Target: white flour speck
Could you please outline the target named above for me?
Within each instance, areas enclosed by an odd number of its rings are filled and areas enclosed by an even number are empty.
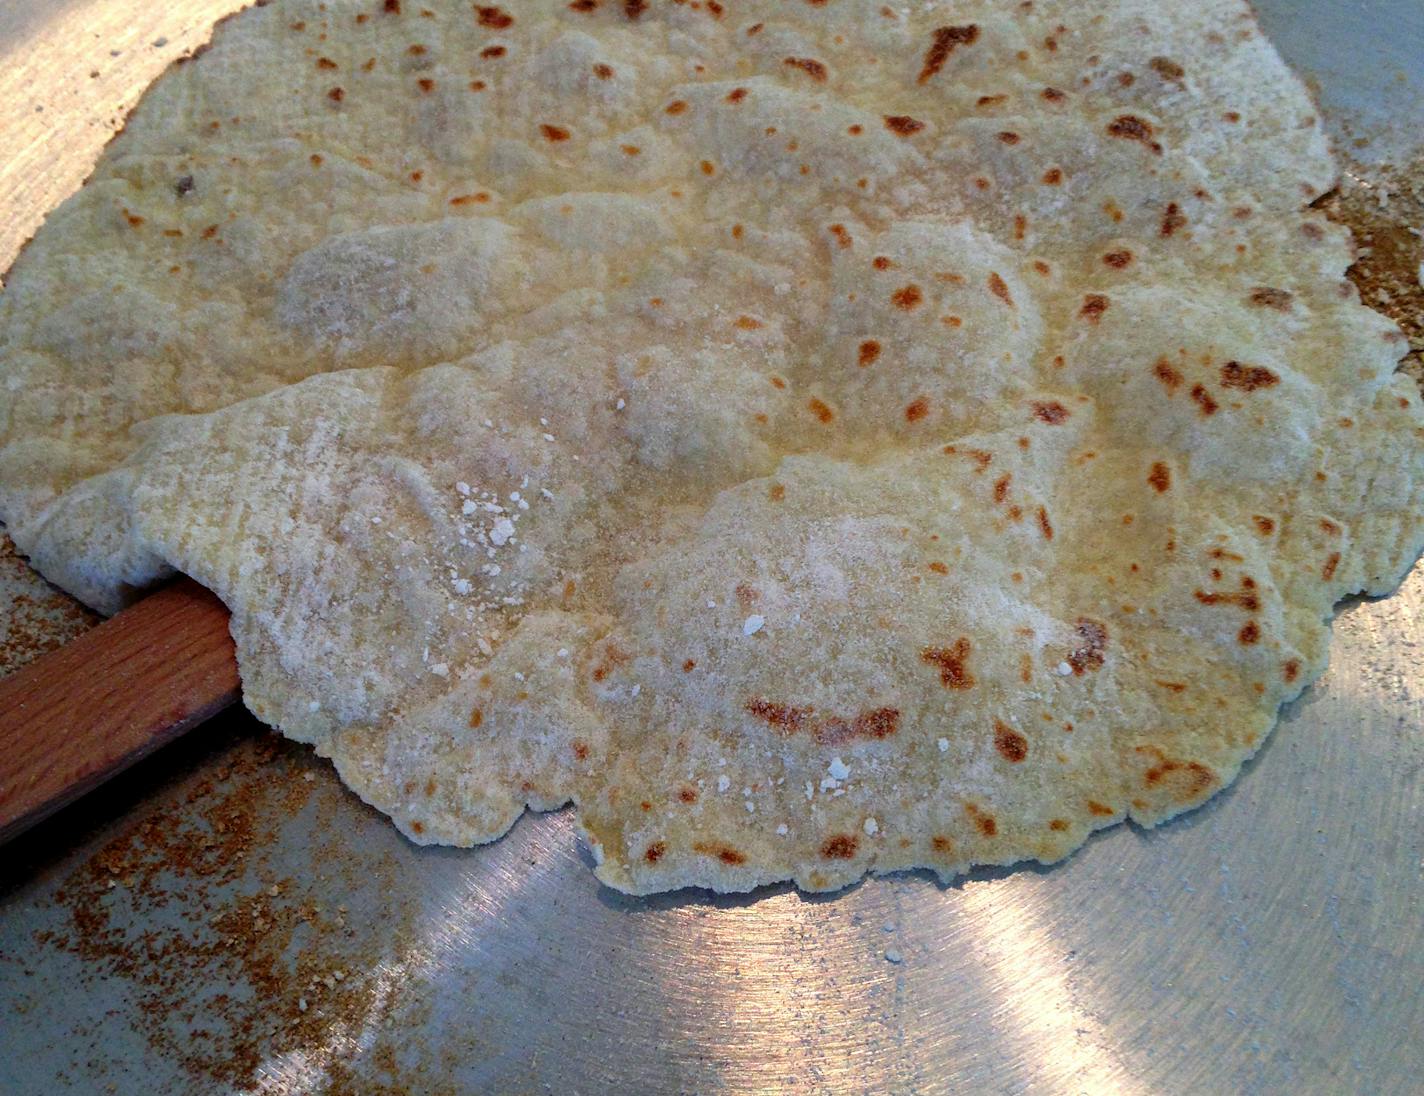
[[[745,636],[750,636],[761,630],[765,623],[764,617],[758,614],[752,614],[745,619],[742,630]]]
[[[489,533],[489,540],[496,546],[504,546],[515,533],[515,525],[507,518],[500,518],[491,529]]]

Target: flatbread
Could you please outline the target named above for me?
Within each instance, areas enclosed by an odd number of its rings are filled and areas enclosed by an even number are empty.
[[[334,761],[343,779],[414,841],[472,845],[498,838],[523,813],[573,802],[605,883],[638,894],[691,885],[738,891],[781,879],[825,891],[874,872],[1061,859],[1097,829],[1130,818],[1149,826],[1202,802],[1232,780],[1290,699],[1324,668],[1332,606],[1348,593],[1391,591],[1424,546],[1424,416],[1414,384],[1394,372],[1405,342],[1345,281],[1349,235],[1307,207],[1336,175],[1311,102],[1236,0],[881,5],[880,0],[567,0],[489,7],[426,0],[276,0],[222,24],[209,49],[156,84],[82,190],[57,210],[14,268],[0,303],[0,516],[35,567],[94,607],[110,612],[177,569],[198,578],[229,604],[249,708]]]

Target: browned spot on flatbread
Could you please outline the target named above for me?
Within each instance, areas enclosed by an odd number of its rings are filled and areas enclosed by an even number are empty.
[[[1185,74],[1185,69],[1178,63],[1164,56],[1154,56],[1149,61],[1149,67],[1166,81],[1181,81]]]
[[[1081,616],[1075,623],[1075,632],[1078,638],[1078,645],[1068,655],[1066,660],[1076,676],[1080,676],[1089,670],[1096,671],[1104,665],[1108,638],[1107,626],[1101,622]]]
[[[972,803],[965,803],[964,810],[981,834],[986,837],[996,836],[998,827],[994,816],[982,810]]]
[[[693,847],[696,852],[715,857],[724,864],[731,866],[738,866],[747,862],[746,855],[733,847],[724,843],[704,842],[696,842]]]
[[[849,718],[835,715],[817,716],[814,706],[795,706],[755,697],[745,702],[744,711],[766,723],[785,737],[804,732],[821,745],[838,745],[860,739],[883,739],[896,733],[899,727],[900,711],[890,706],[866,709]]]
[[[812,58],[794,57],[788,57],[783,60],[785,65],[803,71],[814,80],[825,83],[828,73],[826,65],[820,61]]]
[[[1157,361],[1153,368],[1153,374],[1167,389],[1169,393],[1173,393],[1185,382],[1182,373],[1175,369],[1167,359],[1163,358]]]
[[[1011,763],[1021,763],[1026,759],[1029,747],[1027,738],[1000,720],[994,719],[994,740],[995,748],[1001,756]]]
[[[827,838],[820,847],[820,855],[826,859],[849,859],[855,856],[858,846],[858,837],[844,833]]]
[[[980,30],[977,23],[957,26],[945,26],[934,29],[932,42],[926,54],[916,83],[924,84],[940,71],[956,47],[972,45],[979,40]]]
[[[902,137],[909,137],[919,132],[925,128],[925,123],[912,117],[904,115],[886,115],[883,119],[886,128],[896,135]]]
[[[968,637],[960,637],[951,647],[932,647],[923,649],[921,653],[921,661],[939,668],[941,682],[945,687],[956,690],[963,690],[971,688],[975,685],[975,678],[965,665],[971,652],[971,645]]]
[[[1134,115],[1124,114],[1117,117],[1107,125],[1106,130],[1109,136],[1141,143],[1159,156],[1163,151],[1162,145],[1156,140],[1154,127],[1147,121]]]
[[[923,293],[919,286],[910,284],[896,290],[891,296],[891,303],[897,308],[904,311],[910,311],[918,307],[923,302]]]
[[[1096,324],[1110,307],[1110,298],[1102,294],[1091,293],[1084,296],[1082,305],[1079,312],[1080,317]]]
[[[1279,377],[1270,370],[1263,367],[1251,366],[1232,360],[1221,367],[1220,376],[1223,387],[1249,392],[1253,392],[1263,388],[1272,387],[1279,383]]]

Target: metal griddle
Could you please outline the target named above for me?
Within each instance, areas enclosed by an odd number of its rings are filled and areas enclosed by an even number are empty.
[[[979,871],[947,887],[921,873],[869,881],[837,896],[810,897],[783,886],[729,899],[692,891],[633,901],[597,885],[566,813],[523,819],[506,839],[481,850],[416,849],[342,788],[328,767],[239,714],[216,722],[0,852],[0,1092],[476,1092],[941,1091],[1085,1093],[1404,1093],[1424,1090],[1424,567],[1395,599],[1346,607],[1336,625],[1329,674],[1286,713],[1273,739],[1228,792],[1157,831],[1115,827],[1058,867]],[[76,186],[138,92],[177,54],[198,44],[231,0],[0,0],[0,268],[53,205]],[[1417,0],[1257,0],[1264,25],[1288,59],[1313,82],[1336,141],[1359,162],[1406,160],[1424,133],[1424,9]],[[77,626],[57,598],[17,565],[0,569],[0,606],[51,616],[54,635]]]

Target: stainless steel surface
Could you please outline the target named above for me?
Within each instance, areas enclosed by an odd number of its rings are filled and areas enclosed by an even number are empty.
[[[873,880],[837,897],[807,897],[782,887],[731,900],[694,892],[635,901],[598,887],[578,851],[567,814],[524,819],[505,840],[477,852],[414,848],[342,790],[327,767],[240,718],[217,725],[0,854],[0,1091],[265,1092],[943,1091],[1080,1093],[1398,1093],[1424,1090],[1424,672],[1424,568],[1396,599],[1350,606],[1337,621],[1330,673],[1299,702],[1233,789],[1161,830],[1112,829],[1059,867],[980,872],[945,888],[920,875]],[[154,5],[145,0],[0,1],[0,262],[87,170],[117,110],[227,2]],[[1424,8],[1416,1],[1262,0],[1262,18],[1292,60],[1313,76],[1335,133],[1370,140],[1356,155],[1396,157],[1424,123]]]

